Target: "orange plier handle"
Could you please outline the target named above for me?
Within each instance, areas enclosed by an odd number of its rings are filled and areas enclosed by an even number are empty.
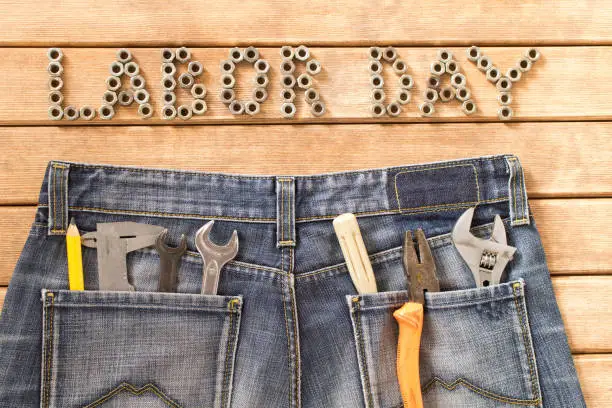
[[[419,354],[421,337],[423,325],[423,305],[415,302],[409,302],[404,304],[401,308],[396,310],[393,314],[399,325],[399,333],[397,359],[397,374],[401,393],[404,405],[404,408],[423,408],[419,369]]]

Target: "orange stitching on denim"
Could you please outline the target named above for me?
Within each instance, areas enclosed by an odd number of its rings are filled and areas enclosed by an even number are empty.
[[[282,242],[285,238],[284,233],[284,181],[280,181],[281,192],[280,197],[281,204],[280,207],[280,217],[279,217],[281,225],[281,240]]]
[[[438,377],[435,377],[427,383],[423,389],[424,394],[431,389],[433,385],[438,384],[440,385],[449,391],[454,391],[457,386],[461,385],[478,394],[487,398],[506,403],[514,405],[518,405],[535,406],[540,404],[540,399],[532,399],[526,400],[507,397],[485,390],[472,384],[468,381],[462,378],[457,379],[451,383],[447,383]]]
[[[289,327],[287,315],[287,310],[285,302],[285,290],[284,288],[286,284],[284,278],[282,281],[283,290],[282,295],[282,302],[284,314],[285,325],[287,341],[287,355],[289,372],[291,372],[292,367],[291,366],[291,342],[289,332]],[[290,387],[289,396],[289,406],[291,406],[293,402],[293,389],[294,388]],[[280,251],[282,252],[281,257],[284,258],[284,248]]]
[[[54,206],[51,218],[50,216],[53,227],[51,228],[51,232],[56,233],[62,233],[66,232],[65,225],[65,218],[64,209],[65,201],[63,195],[62,170],[57,169],[65,169],[69,167],[57,164],[53,164],[51,174],[52,172],[51,178],[52,190]],[[60,186],[59,188],[60,192],[61,216],[61,228],[58,228],[56,221],[56,215],[58,211],[57,205],[56,186],[58,177],[57,173],[60,173]]]
[[[233,344],[235,336],[234,331],[234,313],[238,313],[235,309],[237,299],[231,299],[228,305],[230,310],[229,322],[228,339],[226,346],[226,353],[224,365],[224,375],[222,387],[222,391],[221,402],[223,408],[229,404],[228,397],[229,384],[228,383],[230,375],[231,370],[230,365],[231,356],[233,355]]]
[[[168,397],[152,383],[149,383],[139,388],[129,383],[122,383],[111,391],[92,403],[82,408],[94,408],[99,406],[111,398],[123,391],[129,392],[135,396],[139,396],[148,391],[152,392],[162,400],[168,407],[175,408],[180,408],[182,407]]]
[[[525,214],[525,198],[522,192],[525,190],[524,181],[524,174],[516,157],[511,157],[506,160],[513,163],[511,166],[512,188],[514,197],[514,202],[513,206],[514,208],[514,213],[517,214],[517,203],[516,205],[517,197],[517,178],[520,177],[519,187],[519,191],[521,194],[520,200],[521,204],[521,212],[520,216],[515,215],[516,219],[512,221],[515,223],[519,222],[528,221],[529,217],[528,214]]]
[[[297,330],[297,315],[295,301],[295,294],[291,285],[289,287],[290,304],[292,319],[293,323],[292,326],[294,337],[295,351],[294,378],[294,397],[293,401],[297,407],[298,406],[299,390],[299,383],[298,381],[300,369],[300,359],[299,340]],[[293,249],[290,248],[290,254]]]
[[[55,214],[57,210],[57,201],[55,192],[56,190],[55,184],[56,173],[55,168],[53,165],[51,172],[52,176],[51,181],[52,187],[53,203],[53,207],[52,214],[49,214],[50,216],[53,227],[52,230],[53,232],[56,228],[56,218]]]
[[[523,319],[524,309],[520,304],[518,300],[518,296],[517,292],[520,291],[521,284],[517,282],[512,285],[515,304],[519,317],[524,346],[528,361],[530,378],[531,382],[532,390],[534,397],[539,398],[536,375],[534,373],[534,363],[532,360],[532,356],[533,350],[532,350],[527,332],[527,328],[525,320]]]
[[[48,292],[45,299],[45,303],[48,307],[47,316],[47,324],[48,332],[47,342],[45,346],[46,353],[45,358],[45,375],[43,383],[44,388],[43,393],[43,399],[42,406],[45,408],[49,407],[51,379],[52,357],[51,355],[53,351],[53,329],[54,311],[53,307],[54,303],[54,293]],[[50,299],[50,303],[46,303],[46,298]]]
[[[363,384],[366,402],[366,408],[373,407],[373,396],[370,383],[367,359],[365,351],[365,347],[361,325],[361,320],[359,297],[357,296],[352,298],[353,308],[353,313],[355,321],[356,335],[356,340],[358,344],[358,351],[361,362],[361,367],[364,379],[364,384]]]

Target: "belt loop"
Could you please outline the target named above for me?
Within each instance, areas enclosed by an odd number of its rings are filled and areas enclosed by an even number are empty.
[[[70,165],[66,163],[51,162],[49,167],[48,182],[48,235],[64,235],[68,226],[68,178]]]
[[[277,177],[276,182],[277,208],[277,248],[290,246],[291,247],[295,246],[295,180],[291,177]]]
[[[528,203],[523,171],[518,157],[514,156],[506,157],[506,161],[509,167],[510,173],[508,184],[509,197],[510,217],[512,226],[525,225],[529,225],[530,223]]]

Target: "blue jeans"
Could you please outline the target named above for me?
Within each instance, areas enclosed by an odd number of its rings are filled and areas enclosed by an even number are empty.
[[[368,407],[393,408],[402,406],[395,365],[398,328],[391,313],[407,301],[407,280],[400,260],[403,232],[423,228],[434,254],[442,291],[426,294],[420,377],[426,407],[585,407],[550,280],[540,239],[529,211],[522,169],[516,157],[508,155],[404,167],[310,176],[244,176],[50,162],[41,192],[37,215],[6,295],[0,326],[0,407],[91,407]],[[136,292],[99,292],[95,249],[82,248],[86,291],[68,291],[65,234],[69,218],[74,217],[82,233],[95,230],[98,223],[130,220],[167,227],[171,246],[177,246],[182,233],[190,240],[180,268],[177,293],[158,293],[159,259],[153,248],[136,251],[127,256],[128,274]],[[477,288],[470,270],[452,244],[449,234],[461,212],[476,205],[473,234],[488,237],[496,213],[504,219],[509,241],[518,251],[507,267],[499,285]],[[380,293],[359,295],[352,284],[332,227],[332,218],[344,212],[356,213],[372,263]],[[241,241],[238,256],[223,269],[217,295],[200,295],[202,263],[193,241],[195,232],[208,220],[217,219],[211,237],[218,243],[226,242],[235,228]]]

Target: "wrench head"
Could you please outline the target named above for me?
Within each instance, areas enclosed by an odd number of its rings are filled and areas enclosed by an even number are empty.
[[[185,253],[187,249],[187,241],[186,237],[183,233],[178,247],[171,247],[165,244],[166,239],[168,230],[164,230],[163,232],[158,235],[155,244],[156,250],[160,253],[164,253],[176,255],[181,255]]]
[[[207,223],[196,232],[195,239],[195,245],[201,255],[205,260],[212,259],[218,260],[220,264],[228,261],[234,258],[238,252],[239,246],[237,231],[234,230],[230,239],[225,245],[216,245],[210,238],[210,232],[214,224],[214,220]]]

